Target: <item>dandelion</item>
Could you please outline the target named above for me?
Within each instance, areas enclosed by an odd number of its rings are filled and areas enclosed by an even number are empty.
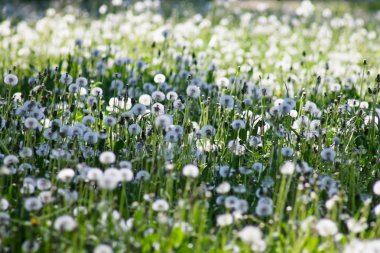
[[[219,87],[222,87],[228,89],[230,86],[230,82],[228,78],[224,77],[223,77],[219,79],[218,79],[216,83]]]
[[[133,180],[134,175],[133,171],[129,168],[121,168],[120,171],[121,181],[125,182],[129,182]]]
[[[163,199],[158,199],[154,201],[152,205],[152,209],[155,211],[160,212],[164,212],[168,210],[169,209],[169,205],[167,201]]]
[[[227,147],[228,145],[228,147],[234,154],[239,156],[244,154],[246,149],[245,149],[244,145],[240,144],[239,141],[235,140],[231,140],[233,141],[229,141]]]
[[[109,168],[105,170],[103,175],[106,177],[108,176],[112,177],[119,182],[121,178],[120,170],[119,170],[116,168]]]
[[[373,191],[375,195],[380,196],[380,179],[378,182],[377,180],[373,186]]]
[[[171,115],[165,114],[161,114],[163,115],[158,115],[155,120],[155,123],[156,127],[161,128],[165,128],[172,124],[173,123],[173,119]]]
[[[101,61],[97,62],[97,63],[95,67],[96,71],[97,76],[98,75],[104,76],[106,73],[107,67],[105,63]]]
[[[173,103],[173,107],[178,110],[181,110],[185,108],[185,104],[179,99],[175,100]]]
[[[24,180],[23,185],[20,191],[23,194],[33,194],[35,190],[35,186],[34,181],[30,182],[28,182]]]
[[[379,215],[380,217],[380,204],[379,204],[375,206],[373,210],[373,213],[376,214],[374,215],[378,217]]]
[[[99,244],[101,245],[96,246],[93,252],[94,253],[113,253],[112,247],[108,245],[104,244]]]
[[[38,120],[32,117],[27,117],[29,118],[26,118],[24,122],[24,126],[28,129],[37,129],[39,127],[39,123]]]
[[[248,244],[250,245],[258,241],[262,240],[262,237],[263,235],[260,229],[254,226],[248,225],[238,232],[238,236],[243,242]]]
[[[368,102],[364,101],[360,102],[360,105],[359,105],[361,109],[368,109],[369,107],[369,106]]]
[[[232,215],[227,213],[227,214],[218,215],[217,217],[217,221],[216,221],[218,226],[223,227],[228,226],[233,224],[233,217]]]
[[[249,208],[249,205],[247,201],[243,199],[239,199],[237,203],[235,204],[234,209],[234,213],[237,214],[235,213],[243,214],[247,212],[248,212]],[[235,192],[239,192],[235,190],[236,189],[234,186],[234,190]]]
[[[70,93],[74,93],[72,94],[78,93],[80,92],[80,88],[79,85],[78,85],[74,83],[72,84],[70,84],[68,89]]]
[[[144,94],[140,96],[139,99],[139,103],[146,106],[150,106],[152,102],[152,100],[151,96],[147,94]]]
[[[346,245],[343,251],[343,253],[353,253],[372,252],[376,252],[380,250],[380,240],[376,239],[377,240],[364,240],[354,239]]]
[[[223,182],[216,187],[216,192],[220,194],[225,194],[229,192],[231,188],[231,185],[227,182]]]
[[[37,188],[40,190],[44,191],[50,189],[52,184],[51,184],[50,180],[43,178],[39,178],[37,181]]]
[[[286,175],[291,175],[293,174],[295,170],[295,166],[293,162],[291,161],[286,161],[280,168],[280,170],[281,174]]]
[[[30,197],[26,199],[25,198],[24,206],[27,211],[39,211],[43,206],[43,205],[40,199],[35,197]]]
[[[175,91],[171,91],[167,93],[166,98],[169,100],[174,102],[175,101],[178,99],[178,95]]]
[[[91,181],[95,181],[99,180],[102,176],[103,174],[102,170],[101,170],[98,168],[90,168],[87,173],[86,178]]]
[[[273,213],[273,208],[271,204],[263,202],[259,202],[255,210],[256,214],[260,217],[264,217],[271,216]]]
[[[90,94],[95,97],[101,97],[103,94],[103,90],[99,87],[95,87],[91,90]]]
[[[12,165],[18,164],[19,162],[19,158],[18,160],[17,156],[13,155],[6,155],[8,156],[4,157],[3,162],[3,164],[7,166]]]
[[[166,77],[162,74],[158,74],[154,76],[154,82],[158,84],[164,83],[166,79]]]
[[[306,101],[305,106],[304,104],[303,110],[306,112],[311,112],[317,109],[317,107],[315,103],[310,101]]]
[[[145,114],[146,110],[146,109],[145,105],[141,104],[135,104],[132,108],[133,113],[136,115],[141,115]]]
[[[9,203],[5,198],[1,198],[3,199],[0,199],[0,210],[4,211],[8,209],[9,205]]]
[[[186,177],[189,177],[194,178],[198,177],[199,173],[199,168],[196,166],[192,164],[187,164],[189,165],[185,165],[182,170],[182,174]]]
[[[220,103],[222,107],[230,109],[232,109],[234,105],[234,100],[231,96],[227,95],[224,95],[219,98],[219,103]]]
[[[333,235],[337,234],[338,230],[337,225],[332,220],[324,218],[325,219],[321,219],[316,223],[316,227],[315,227],[319,235],[323,237],[333,236]]]
[[[115,118],[111,116],[104,116],[103,121],[103,122],[105,125],[110,127],[115,126],[116,122]]]
[[[340,139],[338,137],[334,137],[332,140],[332,141],[335,146],[339,146],[340,142]]]
[[[356,234],[361,232],[365,230],[368,227],[366,223],[359,221],[354,220],[356,219],[351,218],[346,221],[347,227],[351,232]]]
[[[42,203],[46,204],[51,203],[55,201],[55,197],[54,199],[53,194],[51,191],[41,191],[39,195],[39,199],[40,199]]]
[[[156,101],[161,102],[165,100],[165,94],[163,92],[159,91],[155,91],[153,92],[151,98],[152,96],[153,101]]]
[[[16,86],[18,83],[18,77],[16,75],[12,74],[8,73],[10,74],[7,74],[4,78],[4,83],[10,86]]]
[[[283,147],[281,150],[281,154],[286,157],[291,157],[293,155],[293,151],[292,148],[288,147]]]
[[[90,125],[96,122],[96,120],[93,116],[89,115],[87,115],[83,117],[82,122],[84,125]]]
[[[76,84],[80,87],[86,87],[88,83],[88,80],[84,77],[78,77],[76,80]]]
[[[132,169],[132,163],[129,161],[120,161],[119,163],[119,167],[122,168]]]
[[[116,155],[111,151],[106,151],[102,153],[101,153],[99,157],[99,161],[103,164],[113,164],[116,160]]]
[[[54,229],[58,231],[62,231],[69,232],[73,231],[77,226],[77,225],[76,221],[70,216],[68,215],[64,215],[59,217],[54,221]]]
[[[219,174],[222,178],[231,177],[233,176],[235,170],[233,168],[229,168],[231,167],[227,165],[223,166],[219,166],[217,169],[219,170]]]
[[[162,104],[158,103],[156,103],[152,105],[152,109],[151,111],[156,115],[161,115],[165,112],[165,108]]]
[[[261,137],[255,136],[251,136],[249,139],[249,145],[256,148],[257,147],[261,145],[262,144]]]
[[[321,154],[322,160],[328,160],[332,162],[334,162],[335,156],[336,154],[334,150],[330,148],[326,148],[322,150]]]
[[[89,144],[96,144],[98,141],[98,133],[90,131],[89,131],[85,133],[83,137],[83,140]]]
[[[313,168],[309,166],[306,162],[302,161],[297,161],[295,167],[297,172],[300,173],[304,174],[305,173],[309,173],[313,171]]]
[[[201,133],[203,137],[210,138],[215,135],[216,130],[215,129],[213,126],[209,125],[206,125],[201,128]]]
[[[37,252],[39,249],[40,245],[37,241],[33,240],[27,240],[23,242],[21,247],[24,252]]]
[[[136,178],[135,176],[136,181],[140,182],[141,181],[148,181],[150,179],[150,175],[149,172],[142,170],[138,172],[137,171]]]
[[[132,135],[136,135],[136,136],[140,134],[142,130],[140,126],[136,124],[131,124],[128,128],[128,132]]]
[[[33,156],[33,150],[31,148],[27,147],[23,147],[19,152],[19,156],[23,158],[28,158]]]
[[[179,125],[171,125],[167,127],[166,130],[166,131],[170,132],[168,131],[172,131],[176,133],[179,137],[183,135],[184,131],[183,127]]]
[[[320,128],[321,124],[320,120],[312,120],[310,123],[309,128],[310,126],[310,130],[318,130]]]
[[[178,142],[178,136],[177,132],[176,132],[172,130],[172,131],[167,132],[165,135],[165,140],[168,142],[174,143]]]
[[[189,85],[186,90],[186,94],[190,97],[195,99],[199,97],[201,93],[200,88],[194,85]]]
[[[62,75],[61,76],[60,81],[62,84],[66,84],[67,85],[72,83],[73,81],[73,80],[72,76],[67,73]]]
[[[98,184],[101,189],[112,190],[113,190],[117,187],[119,180],[119,178],[115,177],[110,173],[103,175],[97,179]]]
[[[75,175],[75,173],[73,169],[69,168],[64,168],[66,169],[63,169],[58,173],[57,178],[59,180],[65,183],[66,183],[70,182]]]
[[[257,162],[253,164],[252,169],[258,173],[260,173],[264,171],[265,170],[265,166],[261,163]]]
[[[267,246],[266,242],[263,240],[259,240],[255,242],[251,245],[251,250],[255,252],[264,252]]]
[[[245,122],[242,120],[234,120],[231,124],[232,128],[235,130],[244,129],[245,127]]]
[[[294,106],[294,101],[288,103],[286,102],[284,102],[279,105],[279,109],[281,114],[284,115],[288,115],[291,111]]]

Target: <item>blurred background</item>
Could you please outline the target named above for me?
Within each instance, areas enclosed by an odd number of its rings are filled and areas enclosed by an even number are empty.
[[[0,0],[0,20],[9,19],[35,19],[45,15],[47,9],[52,8],[65,12],[69,12],[75,9],[83,11],[95,17],[99,15],[99,8],[102,6],[108,6],[107,11],[116,11],[122,8],[126,8],[139,1],[135,0],[45,0]],[[278,10],[285,11],[293,8],[301,2],[301,0],[260,0],[191,0],[152,0],[152,2],[160,2],[160,12],[166,17],[174,15],[180,16],[195,12],[199,13],[208,12],[211,3],[221,4],[233,9],[250,9],[265,8],[265,10],[274,11]],[[317,1],[312,1],[314,5],[331,6],[337,7],[338,10],[353,12],[380,12],[380,0],[319,0]]]

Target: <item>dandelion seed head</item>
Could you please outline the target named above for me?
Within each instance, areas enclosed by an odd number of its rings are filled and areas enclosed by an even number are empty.
[[[113,164],[116,160],[116,155],[111,151],[105,151],[101,153],[99,157],[99,161],[103,164]]]

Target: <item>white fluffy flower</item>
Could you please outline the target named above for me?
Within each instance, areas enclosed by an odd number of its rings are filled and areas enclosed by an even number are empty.
[[[373,186],[373,191],[375,195],[380,196],[380,180],[376,182]]]
[[[40,210],[43,206],[43,205],[40,199],[35,197],[30,197],[25,200],[24,206],[26,210],[31,211],[36,211]]]
[[[157,200],[153,202],[152,207],[153,210],[159,212],[163,212],[168,210],[169,209],[169,205],[167,201],[163,199],[157,199]]]
[[[217,186],[216,191],[217,193],[224,194],[229,192],[231,188],[231,185],[227,182],[223,182]]]
[[[376,239],[377,240],[371,240],[363,241],[355,239],[356,240],[354,240],[347,244],[343,252],[344,253],[368,253],[366,252],[371,253],[380,252],[380,240]]]
[[[158,127],[165,128],[171,125],[172,125],[173,121],[173,117],[170,115],[166,114],[162,114],[162,115],[157,116],[155,120],[155,125]]]
[[[166,79],[166,77],[162,74],[158,74],[154,76],[154,82],[158,84],[164,83]]]
[[[4,78],[4,83],[10,86],[16,86],[18,83],[18,77],[16,75],[12,74],[7,74]]]
[[[76,222],[71,216],[67,215],[64,215],[57,218],[54,223],[54,228],[59,231],[65,231],[69,232],[74,230],[76,228],[77,224]]]
[[[232,215],[227,213],[227,214],[218,215],[217,218],[217,225],[222,227],[225,226],[231,225],[233,222],[233,217]]]
[[[186,90],[186,93],[189,97],[194,98],[198,98],[200,96],[201,92],[199,87],[194,85],[189,85]]]
[[[322,219],[321,219],[316,223],[316,227],[315,227],[319,235],[323,237],[332,236],[336,234],[337,234],[338,230],[336,223],[329,219],[325,218]]]
[[[147,106],[151,105],[152,101],[152,100],[151,96],[147,94],[144,94],[140,96],[139,99],[139,103],[144,105]]]
[[[128,168],[121,168],[120,171],[121,181],[128,182],[132,181],[134,176],[134,174],[132,170]]]
[[[97,246],[96,247],[93,252],[94,253],[113,253],[112,247],[108,245],[104,244],[101,244]]]
[[[280,170],[281,174],[286,175],[292,175],[294,173],[295,169],[295,164],[291,161],[286,161],[280,168]]]
[[[111,164],[115,162],[116,161],[116,157],[114,153],[111,151],[106,151],[102,153],[101,153],[99,157],[99,161],[103,164]]]
[[[262,234],[261,230],[257,227],[250,225],[249,225],[245,227],[240,231],[238,233],[239,238],[244,242],[248,244],[251,244],[260,240],[262,240]]]
[[[321,155],[322,159],[324,160],[328,160],[332,162],[334,161],[336,153],[333,149],[329,148],[326,148],[322,150]]]
[[[199,168],[196,166],[192,164],[189,164],[185,166],[184,167],[182,170],[183,175],[187,177],[191,177],[194,178],[198,177],[199,173]]]
[[[72,180],[72,179],[75,175],[75,173],[73,169],[69,168],[65,168],[63,169],[59,172],[57,176],[58,180],[62,181],[62,182],[66,183]]]
[[[97,180],[98,184],[101,189],[112,190],[116,188],[119,181],[119,178],[116,177],[109,173],[107,174],[105,174]]]

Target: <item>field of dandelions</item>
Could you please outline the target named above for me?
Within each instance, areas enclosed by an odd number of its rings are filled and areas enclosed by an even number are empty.
[[[378,127],[380,112],[379,98],[380,86],[380,12],[357,13],[353,9],[314,4],[309,1],[293,2],[296,6],[287,11],[266,9],[263,3],[248,9],[233,8],[235,3],[208,2],[203,13],[174,9],[181,15],[163,16],[160,2],[151,0],[126,4],[120,0],[114,0],[99,7],[96,14],[69,7],[62,9],[49,8],[36,20],[7,15],[0,23],[0,252],[92,252],[96,253],[127,252],[219,252],[290,252],[294,253],[323,252],[367,253],[380,252],[380,131]]]

